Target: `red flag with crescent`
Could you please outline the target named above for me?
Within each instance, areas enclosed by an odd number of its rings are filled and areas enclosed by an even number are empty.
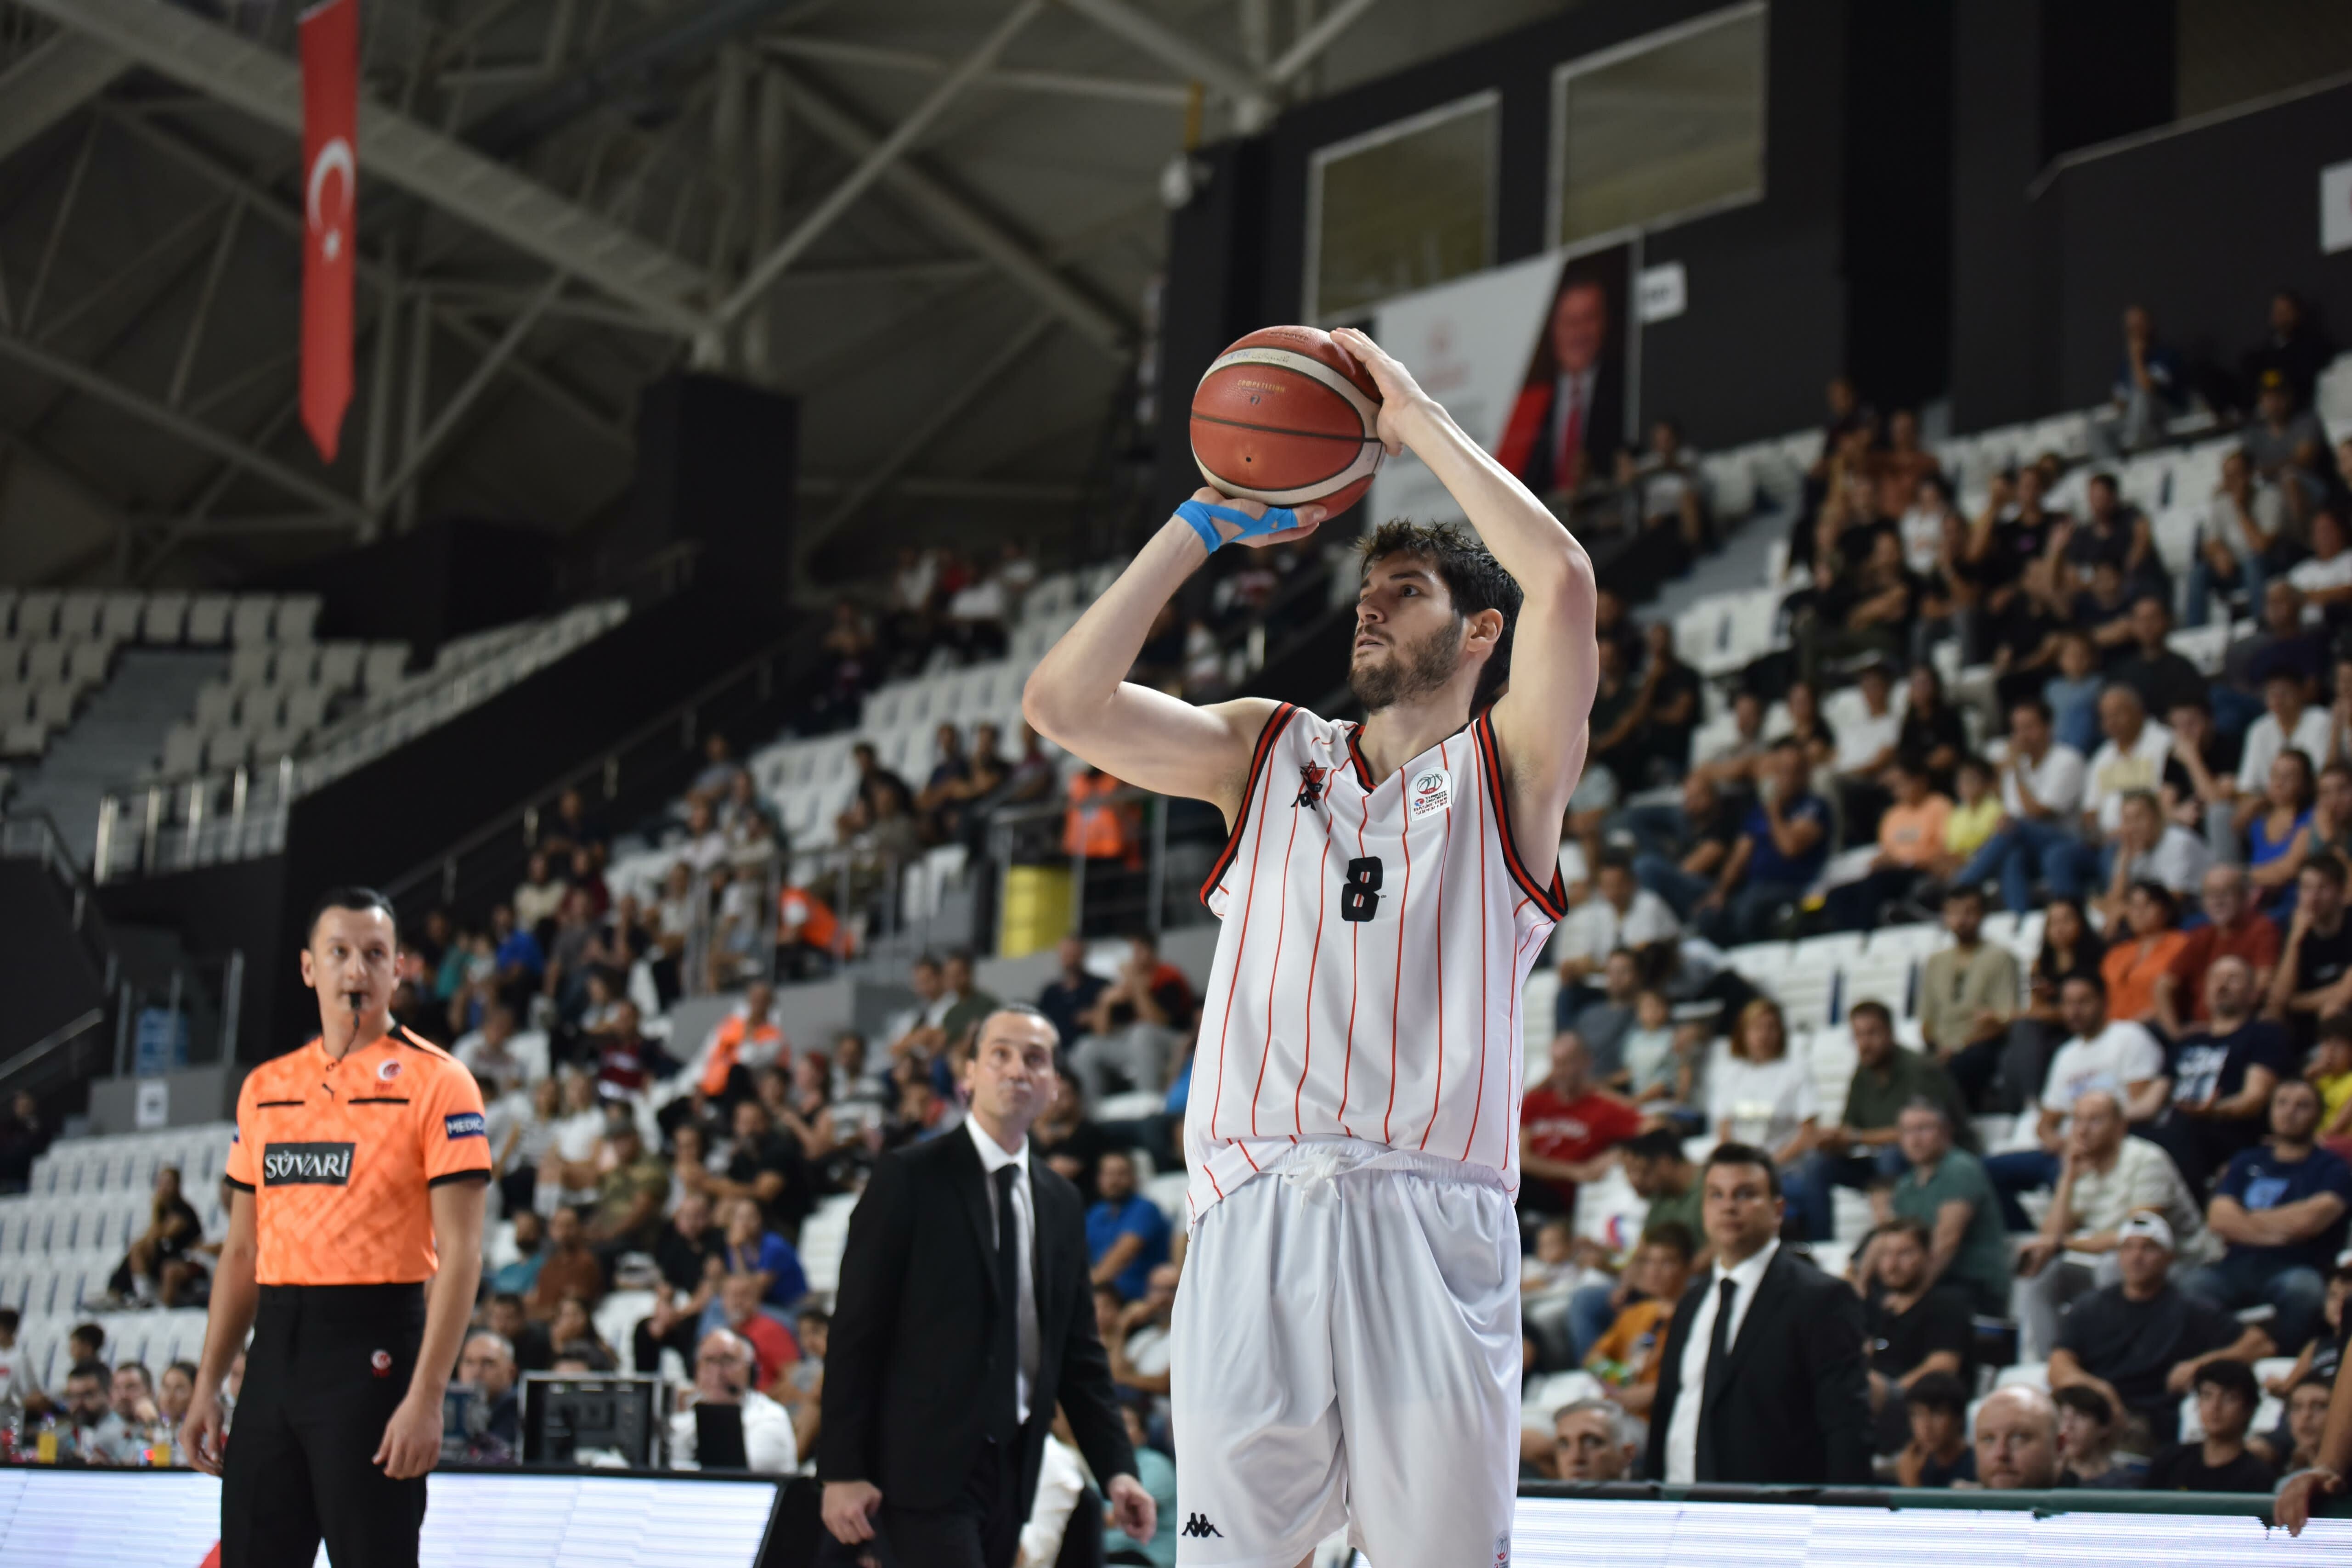
[[[358,0],[326,0],[301,14],[299,29],[302,89],[306,207],[300,392],[301,419],[324,463],[333,463],[353,383],[353,308],[356,249],[356,117],[359,80]]]

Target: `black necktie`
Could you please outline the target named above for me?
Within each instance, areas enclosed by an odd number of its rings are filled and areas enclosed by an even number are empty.
[[[1712,1326],[1703,1393],[1705,1400],[1711,1401],[1719,1391],[1726,1375],[1734,1303],[1738,1291],[1737,1281],[1727,1276],[1718,1283],[1717,1312]]]
[[[1000,1311],[996,1325],[992,1400],[994,1409],[994,1427],[1001,1440],[1009,1438],[1019,1427],[1017,1384],[1018,1349],[1018,1255],[1013,1188],[1020,1173],[1018,1166],[1007,1165],[995,1171],[996,1276]]]

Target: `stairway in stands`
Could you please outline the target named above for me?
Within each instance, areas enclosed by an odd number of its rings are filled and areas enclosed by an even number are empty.
[[[226,673],[229,661],[226,653],[133,648],[121,652],[110,677],[68,728],[53,739],[38,764],[18,774],[11,805],[17,810],[47,811],[79,861],[87,865],[93,850],[101,791],[139,779],[155,768],[168,727],[193,712],[197,689],[209,678]]]

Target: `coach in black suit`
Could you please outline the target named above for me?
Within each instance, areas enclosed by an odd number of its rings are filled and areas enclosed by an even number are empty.
[[[1717,1261],[1678,1303],[1667,1335],[1651,1420],[1646,1474],[1670,1483],[1706,1482],[1868,1485],[1872,1478],[1864,1312],[1853,1290],[1779,1247],[1783,1207],[1777,1174],[1767,1153],[1728,1143],[1715,1149],[1702,1173],[1703,1224]]]
[[[1080,1197],[1070,1184],[1031,1156],[1026,1132],[1056,1087],[1055,1026],[1034,1009],[1005,1007],[983,1020],[964,1082],[971,1107],[965,1125],[882,1159],[851,1218],[825,1365],[818,1454],[824,1525],[853,1559],[905,1568],[1010,1568],[1037,1485],[1045,1441],[1057,1402],[1121,1524],[1139,1542],[1154,1533],[1155,1504],[1140,1484],[1096,1326]]]

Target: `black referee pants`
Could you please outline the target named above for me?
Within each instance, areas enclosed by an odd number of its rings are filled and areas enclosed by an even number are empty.
[[[415,1568],[426,1499],[426,1479],[391,1480],[373,1460],[388,1421],[410,1386],[425,1321],[422,1286],[262,1287],[247,1372],[225,1448],[220,1568],[313,1568],[322,1539],[334,1568]]]

